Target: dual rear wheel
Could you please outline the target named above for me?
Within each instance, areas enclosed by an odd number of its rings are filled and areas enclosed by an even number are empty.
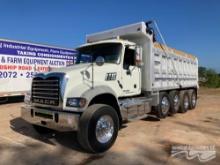
[[[179,111],[183,113],[187,112],[187,110],[191,110],[195,109],[197,101],[197,95],[195,90],[187,90],[181,93],[180,94],[180,107]]]
[[[192,89],[192,90],[173,91],[167,92],[161,92],[160,95],[160,102],[158,106],[154,107],[154,109],[158,118],[164,118],[169,115],[171,116],[178,112],[184,113],[188,111],[189,109],[193,109],[196,107],[197,97],[196,91]]]

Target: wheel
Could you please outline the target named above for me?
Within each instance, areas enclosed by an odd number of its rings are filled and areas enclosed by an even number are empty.
[[[118,116],[115,110],[110,106],[102,104],[95,104],[88,107],[88,108],[82,115],[80,118],[79,125],[79,129],[77,133],[78,140],[81,146],[86,150],[90,152],[97,153],[103,152],[109,149],[114,143],[117,137],[118,133],[119,125],[119,121]]]
[[[37,125],[32,125],[36,132],[38,132],[40,134],[44,134],[52,132],[52,130],[48,128]]]
[[[160,92],[160,100],[159,105],[155,107],[156,116],[159,118],[164,118],[168,115],[170,108],[170,104],[171,106],[170,102],[170,98],[169,96],[166,92],[162,92],[161,94]]]
[[[180,104],[180,99],[179,92],[177,91],[172,91],[169,93],[170,101],[170,105],[171,103],[170,108],[169,114],[172,115],[173,115],[178,112]]]
[[[183,113],[187,112],[187,111],[189,108],[189,95],[188,91],[181,91],[180,94],[180,107],[179,112]]]
[[[189,103],[189,108],[190,110],[195,109],[197,102],[197,95],[195,90],[190,90],[189,93],[189,98],[190,96]]]

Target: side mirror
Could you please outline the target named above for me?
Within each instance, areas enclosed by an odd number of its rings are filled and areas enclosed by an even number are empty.
[[[105,63],[105,59],[101,56],[98,56],[96,59],[96,65],[101,66]]]
[[[138,46],[136,46],[135,49],[135,62],[136,66],[141,67],[143,66],[142,59],[142,48]]]
[[[133,66],[129,66],[126,72],[127,75],[132,75],[132,71],[133,71],[135,67]]]

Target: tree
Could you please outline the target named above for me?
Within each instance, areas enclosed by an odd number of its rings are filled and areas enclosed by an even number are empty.
[[[201,85],[206,86],[212,88],[216,88],[220,87],[220,77],[215,70],[211,69],[207,69],[206,67],[199,67],[199,77],[201,84]]]
[[[206,67],[199,67],[199,77],[206,77],[207,75],[206,74],[207,70]]]

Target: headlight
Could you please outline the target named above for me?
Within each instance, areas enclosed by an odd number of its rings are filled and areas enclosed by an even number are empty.
[[[66,106],[73,107],[84,107],[86,103],[86,99],[84,98],[67,98]]]

